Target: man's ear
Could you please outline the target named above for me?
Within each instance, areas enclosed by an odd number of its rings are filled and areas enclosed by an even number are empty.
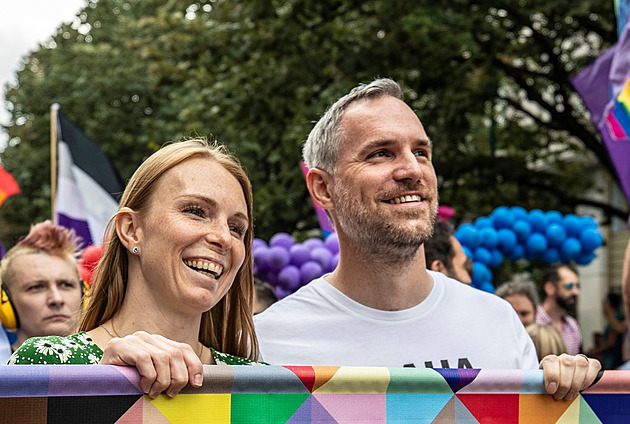
[[[326,210],[334,209],[334,203],[332,197],[332,179],[327,172],[317,168],[313,168],[308,171],[306,177],[307,187],[314,201],[321,207]]]
[[[436,259],[435,258],[430,265],[429,269],[433,271],[436,271],[442,273],[446,275],[447,271],[447,269],[443,262],[440,260]]]
[[[555,295],[556,288],[553,282],[548,281],[543,284],[543,290],[545,294],[547,297]]]
[[[123,207],[117,212],[115,219],[115,229],[119,239],[124,246],[129,251],[138,246],[141,240],[141,231],[139,227],[139,219],[137,213],[128,207]]]

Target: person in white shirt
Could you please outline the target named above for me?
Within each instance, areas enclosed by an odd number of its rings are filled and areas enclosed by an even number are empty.
[[[397,83],[389,79],[378,79],[367,85],[361,85],[337,101],[314,127],[303,148],[304,161],[308,167],[307,184],[311,196],[330,216],[339,238],[340,258],[336,269],[256,316],[255,321],[263,361],[278,364],[403,366],[511,368],[533,368],[537,366],[535,351],[530,339],[510,305],[495,296],[483,293],[426,269],[423,243],[431,236],[438,205],[437,180],[432,163],[432,144],[417,116],[402,100],[402,91]],[[545,388],[557,399],[571,399],[593,382],[601,366],[597,361],[584,356],[547,356],[541,363],[545,376]]]

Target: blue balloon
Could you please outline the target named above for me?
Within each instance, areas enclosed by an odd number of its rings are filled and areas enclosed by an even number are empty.
[[[503,261],[504,258],[502,252],[498,250],[494,249],[491,253],[491,259],[490,264],[489,264],[491,268],[495,268],[499,266]]]
[[[280,232],[272,236],[269,242],[270,247],[280,246],[288,250],[294,243],[293,237],[289,234],[284,232]]]
[[[542,210],[538,209],[534,209],[529,212],[528,218],[531,225],[532,232],[543,233],[547,226],[547,218],[545,214]]]
[[[581,243],[582,247],[582,251],[587,252],[591,252],[600,247],[603,243],[603,239],[600,233],[597,229],[592,228],[588,228],[583,230],[580,234],[579,239]]]
[[[508,207],[504,206],[499,206],[490,214],[493,219],[493,224],[496,229],[507,228],[511,228],[514,222],[514,217],[512,213]]]
[[[550,246],[558,246],[563,243],[567,236],[566,232],[564,228],[561,224],[556,223],[552,223],[548,225],[545,231],[545,235],[547,239]]]
[[[477,218],[474,222],[474,224],[477,228],[492,227],[493,227],[493,219],[490,217],[485,216],[487,217],[481,217]]]
[[[579,265],[588,265],[595,258],[595,254],[591,251],[592,252],[586,252],[582,251],[574,257],[574,261]]]
[[[579,237],[582,229],[582,223],[581,219],[577,216],[573,214],[567,214],[563,219],[563,225],[566,231],[568,236],[573,237]]]
[[[579,254],[582,249],[581,244],[579,240],[573,237],[568,237],[563,243],[560,252],[561,258],[563,262],[568,262],[572,260]]]
[[[515,261],[519,260],[525,257],[525,250],[524,246],[520,244],[516,244],[510,251],[507,255],[507,256],[510,260]]]
[[[298,243],[291,246],[290,251],[290,264],[300,267],[302,264],[310,259],[311,253],[310,249],[302,244]]]
[[[558,262],[560,259],[560,254],[558,250],[554,248],[549,248],[542,254],[541,259],[542,261],[548,264],[552,264]]]
[[[519,219],[514,222],[513,229],[519,241],[524,241],[528,238],[532,231],[531,223],[527,220]]]
[[[473,258],[473,254],[470,248],[466,246],[462,245],[462,248],[466,256],[472,259]]]
[[[474,249],[479,245],[480,239],[477,228],[471,224],[461,224],[457,229],[454,235],[457,240],[464,246]]]
[[[276,245],[269,248],[269,252],[268,263],[270,268],[277,271],[281,269],[290,262],[290,256],[289,252],[286,248]]]
[[[591,228],[598,229],[598,225],[594,218],[590,216],[583,216],[579,218],[581,219],[582,227],[584,229]]]
[[[546,212],[546,216],[548,224],[554,223],[561,224],[563,223],[563,216],[560,212],[555,210],[551,210]]]
[[[491,281],[484,281],[479,288],[481,290],[489,293],[493,293],[495,292],[495,288]]]
[[[518,219],[527,219],[528,215],[528,213],[526,209],[520,206],[515,206],[510,208],[511,213],[514,217],[515,221]]]
[[[535,255],[536,256],[542,254],[547,248],[547,240],[543,234],[537,233],[532,233],[528,238],[526,242],[526,251]]]
[[[509,252],[513,249],[517,242],[517,237],[515,232],[510,229],[506,228],[501,228],[497,233],[499,245],[504,253]]]
[[[476,287],[480,287],[482,283],[491,279],[492,274],[486,265],[480,262],[473,262],[473,268],[472,285]]]
[[[277,281],[278,279],[278,285],[288,291],[295,291],[300,285],[301,278],[300,269],[293,265],[288,265],[278,272]]]
[[[496,247],[498,243],[498,237],[497,233],[495,229],[491,227],[483,227],[479,230],[480,240],[480,244],[485,247],[492,249]]]
[[[489,265],[492,260],[492,255],[491,251],[484,247],[478,247],[475,251],[474,250],[473,259],[475,263],[477,262],[482,263],[485,265]]]
[[[323,275],[324,271],[322,267],[318,262],[312,261],[308,261],[300,267],[301,279],[301,283],[302,285],[306,284],[315,279]]]

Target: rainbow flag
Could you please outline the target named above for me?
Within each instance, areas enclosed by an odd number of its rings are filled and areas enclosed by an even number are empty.
[[[628,202],[630,202],[630,25],[626,24],[617,43],[605,52],[591,65],[570,80],[591,114],[591,120],[599,131],[619,178],[624,193]],[[628,18],[626,13],[626,23]]]
[[[6,199],[10,196],[21,193],[18,185],[12,176],[0,165],[0,207]]]

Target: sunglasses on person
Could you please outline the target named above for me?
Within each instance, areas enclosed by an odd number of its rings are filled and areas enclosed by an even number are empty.
[[[563,285],[566,290],[572,290],[574,287],[578,289],[579,291],[580,287],[580,283],[578,282],[568,282]]]

